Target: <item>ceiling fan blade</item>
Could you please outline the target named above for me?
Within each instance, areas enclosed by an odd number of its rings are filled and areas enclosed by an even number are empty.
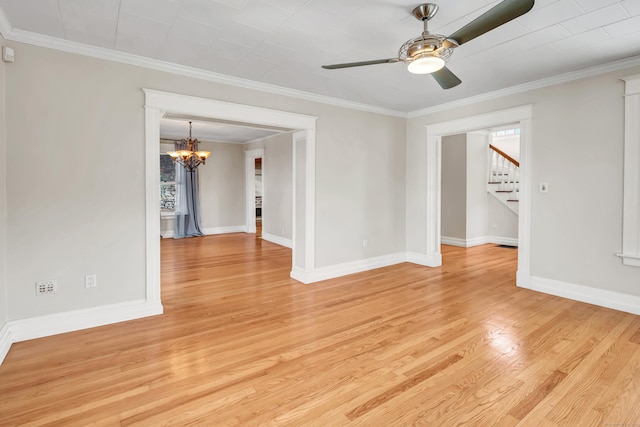
[[[374,60],[349,63],[327,65],[323,65],[322,68],[327,69],[337,69],[354,67],[370,65],[388,63],[393,63],[401,61],[399,58],[390,58],[386,59]]]
[[[463,27],[458,30],[447,38],[457,42],[457,45],[461,45],[510,21],[528,12],[534,6],[534,0],[505,0],[500,3]],[[445,42],[446,47],[455,47],[455,43],[449,42]]]
[[[445,66],[439,70],[431,74],[434,78],[443,89],[449,89],[454,87],[460,84],[461,80],[452,72]]]

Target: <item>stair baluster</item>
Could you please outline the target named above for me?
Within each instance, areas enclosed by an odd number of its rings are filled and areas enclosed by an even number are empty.
[[[512,158],[501,150],[490,144],[489,169],[489,191],[493,192],[506,194],[506,201],[497,196],[500,199],[517,213],[517,206],[511,206],[508,202],[515,202],[519,201],[519,162]],[[490,185],[492,184],[497,185],[497,190]]]

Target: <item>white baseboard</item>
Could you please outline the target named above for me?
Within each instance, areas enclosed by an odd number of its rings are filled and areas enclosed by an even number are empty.
[[[487,236],[475,238],[468,239],[464,239],[442,236],[441,239],[441,243],[443,244],[467,248],[480,245],[487,244],[495,244],[513,246],[518,246],[518,239],[514,238],[497,236]]]
[[[516,286],[527,289],[531,289],[531,275],[527,272],[522,271],[518,270],[516,273]]]
[[[293,268],[289,277],[306,284],[339,277],[397,264],[407,262],[429,267],[438,267],[442,265],[442,259],[441,254],[428,255],[424,254],[406,252],[386,255],[324,267],[318,268],[313,271],[306,271],[299,268]]]
[[[529,289],[573,300],[587,303],[609,308],[634,314],[640,315],[640,297],[638,296],[616,292],[565,282],[533,276],[531,276]]]
[[[246,232],[246,225],[237,225],[235,226],[214,227],[208,228],[203,228],[202,231],[205,235],[209,235],[222,234],[233,233]]]
[[[304,283],[311,283],[343,276],[383,267],[404,262],[406,262],[406,254],[402,253],[398,253],[349,262],[318,268],[311,272],[305,272],[301,270],[291,271],[291,277]]]
[[[412,263],[424,266],[433,267],[438,267],[442,265],[442,257],[441,253],[428,255],[418,253],[408,252],[405,254],[406,262]]]
[[[297,267],[293,267],[290,273],[290,277],[304,284],[309,284],[314,282],[313,278],[313,274]]]
[[[5,358],[9,351],[13,342],[11,339],[9,331],[9,325],[7,321],[0,329],[0,365]]]
[[[145,299],[96,307],[17,320],[7,322],[0,332],[0,364],[6,355],[12,343],[101,326],[141,318],[162,314],[163,308],[160,302],[147,302]]]
[[[283,237],[277,236],[272,234],[264,233],[263,231],[262,235],[262,239],[271,242],[288,248],[292,248],[293,243],[291,239],[287,239]]]
[[[224,234],[231,233],[246,232],[246,225],[240,225],[238,226],[231,226],[217,227],[203,228],[202,230],[203,234],[208,235]],[[174,230],[166,230],[161,232],[162,238],[174,238]]]
[[[450,237],[445,236],[441,236],[441,243],[447,245],[455,246],[460,247],[468,247],[467,242],[465,239]]]

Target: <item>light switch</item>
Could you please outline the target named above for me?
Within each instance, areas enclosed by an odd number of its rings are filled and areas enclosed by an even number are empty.
[[[547,183],[540,183],[539,186],[539,192],[542,193],[548,193],[549,191],[549,184]]]
[[[15,59],[15,55],[14,50],[13,48],[7,46],[3,46],[2,51],[2,59],[4,62],[13,63]]]

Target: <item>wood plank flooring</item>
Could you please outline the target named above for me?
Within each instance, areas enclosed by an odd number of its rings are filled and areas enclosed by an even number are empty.
[[[355,426],[625,426],[640,425],[640,317],[538,293],[514,287],[517,250],[487,245],[466,249],[443,246],[444,267],[432,269],[407,263],[305,286],[289,278],[291,251],[244,233],[162,241],[162,289],[165,315],[14,344],[0,370],[0,426],[133,426],[260,426],[264,425]]]

